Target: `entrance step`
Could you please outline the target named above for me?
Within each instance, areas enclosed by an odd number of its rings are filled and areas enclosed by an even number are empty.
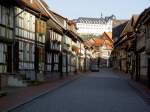
[[[27,81],[22,80],[18,77],[11,75],[12,76],[8,76],[8,86],[19,87],[27,87],[29,85],[25,82]]]

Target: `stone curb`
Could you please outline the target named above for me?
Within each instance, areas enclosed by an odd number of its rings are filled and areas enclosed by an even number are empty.
[[[17,105],[7,109],[8,110],[1,111],[4,112],[10,112],[26,104],[31,102],[32,101],[37,99],[47,94],[49,94],[49,93],[54,91],[65,86],[66,85],[76,80],[81,78],[83,76],[81,75],[79,76],[78,76],[72,79],[68,80],[57,86],[51,89],[39,94],[39,95],[33,97],[28,99],[29,100],[24,101],[21,103],[17,104]]]

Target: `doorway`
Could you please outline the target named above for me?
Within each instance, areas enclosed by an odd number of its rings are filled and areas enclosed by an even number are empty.
[[[12,72],[12,45],[8,45],[7,48],[7,57],[6,55],[7,59],[7,72],[10,73]]]

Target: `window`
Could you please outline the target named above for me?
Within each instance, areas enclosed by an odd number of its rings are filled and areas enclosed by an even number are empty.
[[[22,27],[22,18],[20,17],[18,17],[18,22],[19,20],[18,24],[19,22],[18,26],[21,27]]]
[[[5,44],[0,44],[0,49],[1,47],[0,52],[0,73],[6,73],[7,71],[6,63],[6,59],[7,47]]]
[[[44,69],[44,58],[45,60],[44,56],[45,52],[44,53],[44,48],[43,47],[39,47],[38,49],[39,51],[39,55],[38,53],[39,57],[39,63],[38,67],[39,65],[39,70],[43,71]]]
[[[5,26],[6,22],[6,17],[5,14],[6,16],[6,11],[4,6],[2,6],[2,24],[4,24]]]
[[[51,54],[47,54],[47,63],[50,64],[52,63],[52,54],[50,53]]]
[[[9,31],[11,30],[7,29],[6,28],[6,33],[5,37],[7,38],[11,38],[9,36]]]
[[[29,47],[30,47],[29,54],[29,60],[30,62],[34,62],[34,44],[30,44]]]
[[[33,33],[29,32],[29,37],[27,38],[32,39],[32,34]]]
[[[47,61],[47,68],[46,66],[47,71],[51,72],[51,68],[52,60],[52,54],[51,53],[47,53],[47,58],[46,63]]]
[[[57,59],[58,61],[57,54],[54,54],[54,63],[56,63],[58,62]]]
[[[12,40],[13,36],[13,31],[11,30],[9,30],[9,38],[11,38]]]
[[[5,8],[5,20],[6,18],[5,22],[6,21],[5,25],[10,25],[9,18],[10,13],[9,8]]]
[[[28,70],[34,69],[34,44],[27,43],[25,42],[19,42],[19,69],[30,69]]]
[[[54,40],[54,32],[52,30],[51,39],[52,40]]]
[[[0,29],[1,33],[0,31],[0,36],[5,37],[5,33],[6,29],[4,27],[0,27],[1,31]]]
[[[42,36],[43,40],[42,42],[45,43],[45,35]]]

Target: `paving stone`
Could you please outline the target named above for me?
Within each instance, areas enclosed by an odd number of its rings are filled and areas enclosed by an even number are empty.
[[[110,70],[104,69],[103,69],[99,71],[101,72],[94,72],[87,75],[83,77],[56,90],[37,99],[18,108],[12,111],[13,112],[150,112],[150,107],[137,93],[134,88],[129,85],[128,80],[120,76],[116,76],[114,72]]]

